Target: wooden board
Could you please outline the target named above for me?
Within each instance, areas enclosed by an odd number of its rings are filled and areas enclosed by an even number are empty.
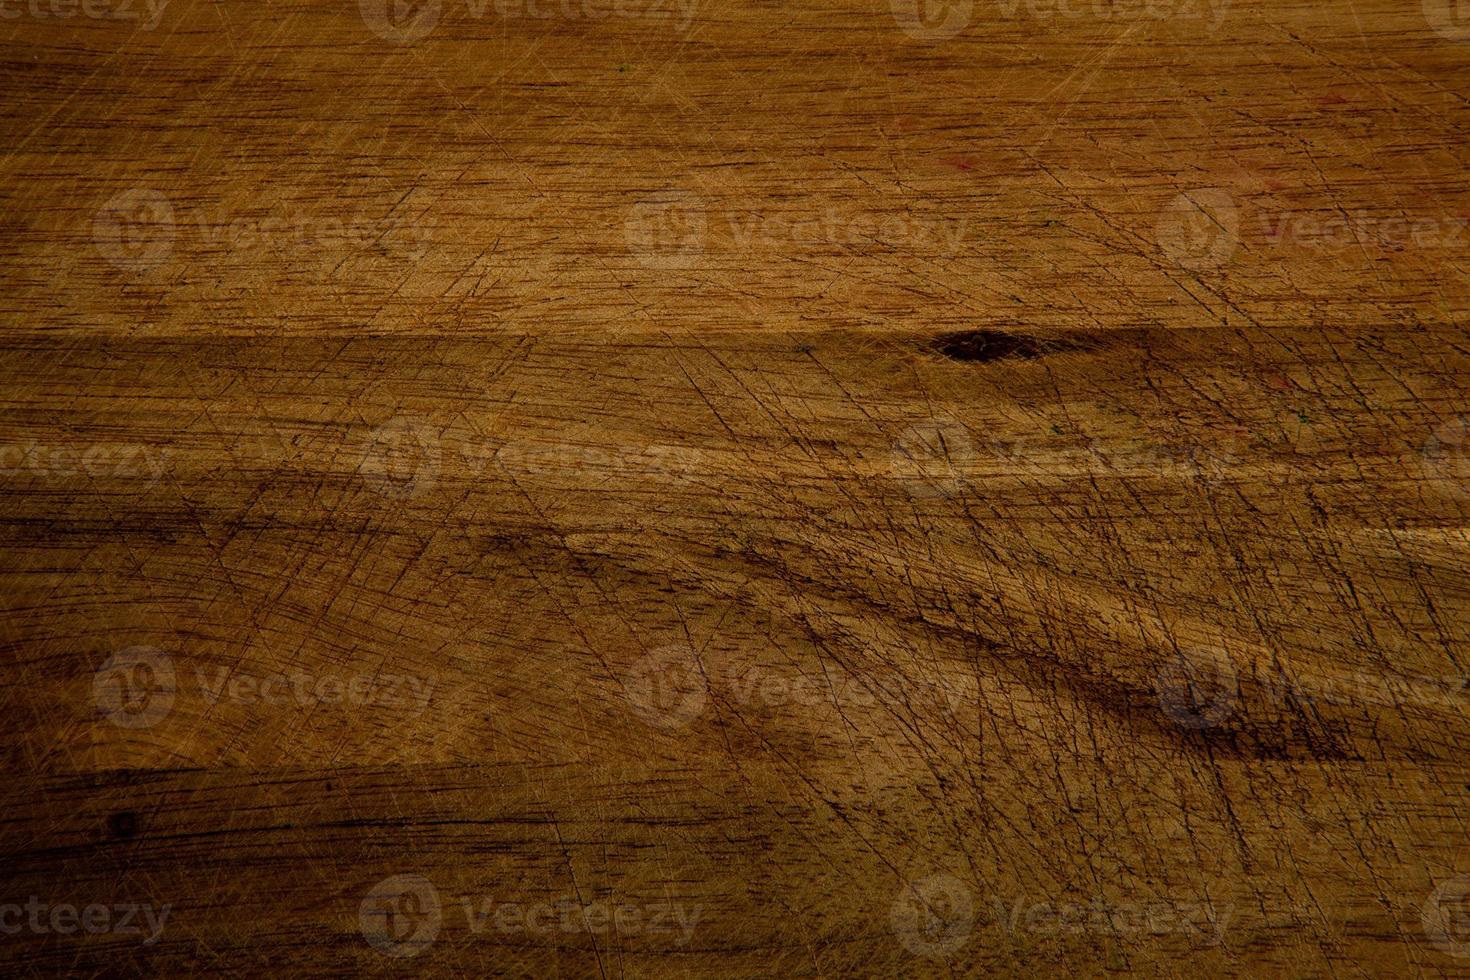
[[[1291,976],[1470,975],[1466,655],[1470,655],[1470,346],[1466,340],[1470,27],[1450,5],[1197,3],[687,5],[645,2],[218,5],[27,1],[0,8],[5,51],[0,377],[0,638],[6,657],[0,959],[16,974],[698,976],[1092,974]]]

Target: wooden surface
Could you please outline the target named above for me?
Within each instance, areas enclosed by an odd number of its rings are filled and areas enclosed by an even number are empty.
[[[1449,2],[870,3],[434,2],[424,5],[14,0],[2,10],[0,503],[5,713],[0,958],[15,975],[979,976],[992,975],[1470,976],[1467,674],[1470,634],[1470,279],[1470,18]]]

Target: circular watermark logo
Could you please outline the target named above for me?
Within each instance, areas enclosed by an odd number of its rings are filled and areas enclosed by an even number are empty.
[[[903,946],[913,954],[936,959],[947,957],[962,947],[971,935],[974,923],[974,906],[972,893],[964,883],[952,875],[940,873],[903,888],[891,907],[891,920],[894,932]]]
[[[708,698],[708,689],[703,669],[696,652],[689,645],[675,644],[655,649],[635,663],[622,680],[632,711],[648,724],[661,729],[673,729],[687,726],[703,712]]]
[[[958,422],[948,419],[936,419],[908,426],[897,439],[891,453],[892,470],[908,492],[915,497],[948,497],[959,493],[964,487],[966,474],[973,464],[975,453],[968,430]]]
[[[1470,874],[1463,874],[1439,883],[1426,900],[1421,909],[1421,922],[1425,935],[1435,948],[1457,958],[1470,958]]]
[[[1447,39],[1458,42],[1470,41],[1470,4],[1463,0],[1422,0],[1422,9],[1427,22],[1436,33]]]
[[[95,216],[93,226],[94,241],[100,253],[118,269],[131,272],[145,272],[159,265],[171,254],[176,231],[174,210],[168,198],[159,191],[145,188],[136,188],[117,194],[101,207]]]
[[[1459,417],[1438,426],[1426,441],[1421,452],[1425,468],[1431,477],[1462,483],[1470,479],[1470,419]]]
[[[93,685],[94,699],[98,710],[111,724],[130,729],[146,729],[162,721],[171,711],[177,691],[175,672],[170,657],[162,651],[149,646],[133,646],[120,651],[109,657],[94,675]]]
[[[923,42],[934,42],[951,38],[965,29],[971,21],[973,14],[973,0],[890,0],[891,12],[898,26],[910,37]]]
[[[1235,711],[1239,698],[1238,679],[1230,656],[1223,650],[1212,648],[1185,648],[1165,664],[1156,677],[1156,693],[1161,709],[1174,722],[1184,728],[1197,730],[1215,727],[1225,722]]]
[[[1197,271],[1218,268],[1230,259],[1239,245],[1239,213],[1233,197],[1226,190],[1206,188],[1177,194],[1161,212],[1156,225],[1156,240],[1163,253],[1183,268]]]
[[[434,942],[442,925],[442,913],[439,895],[432,882],[422,875],[409,873],[391,876],[377,883],[363,899],[359,909],[359,929],[369,944],[386,955],[403,958],[415,956]]]
[[[360,10],[363,21],[376,35],[392,44],[411,44],[427,36],[437,24],[441,16],[442,0],[360,0]]]
[[[358,470],[378,492],[390,497],[406,497],[431,489],[437,480],[442,460],[442,454],[438,430],[425,419],[404,416],[393,418],[371,431]]]
[[[708,215],[702,199],[681,189],[670,191],[636,202],[625,219],[625,238],[628,248],[644,266],[665,269],[681,269],[693,266],[704,252],[708,230]]]

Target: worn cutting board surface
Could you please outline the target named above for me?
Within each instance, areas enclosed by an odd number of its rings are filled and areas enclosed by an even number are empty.
[[[0,8],[0,533],[1,706],[0,961],[12,975],[978,976],[983,975],[1470,976],[1470,539],[1470,181],[1470,9],[1449,0],[915,0],[788,3],[696,0],[438,0],[236,4],[182,0],[7,0]]]

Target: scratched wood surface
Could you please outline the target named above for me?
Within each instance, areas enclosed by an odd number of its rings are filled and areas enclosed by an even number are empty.
[[[1470,656],[1470,278],[1470,18],[1451,2],[1091,2],[723,4],[646,0],[218,4],[186,0],[11,0],[0,8],[0,260],[0,631],[8,737],[0,743],[0,963],[17,975],[985,976],[990,975],[1470,976],[1466,656]]]

